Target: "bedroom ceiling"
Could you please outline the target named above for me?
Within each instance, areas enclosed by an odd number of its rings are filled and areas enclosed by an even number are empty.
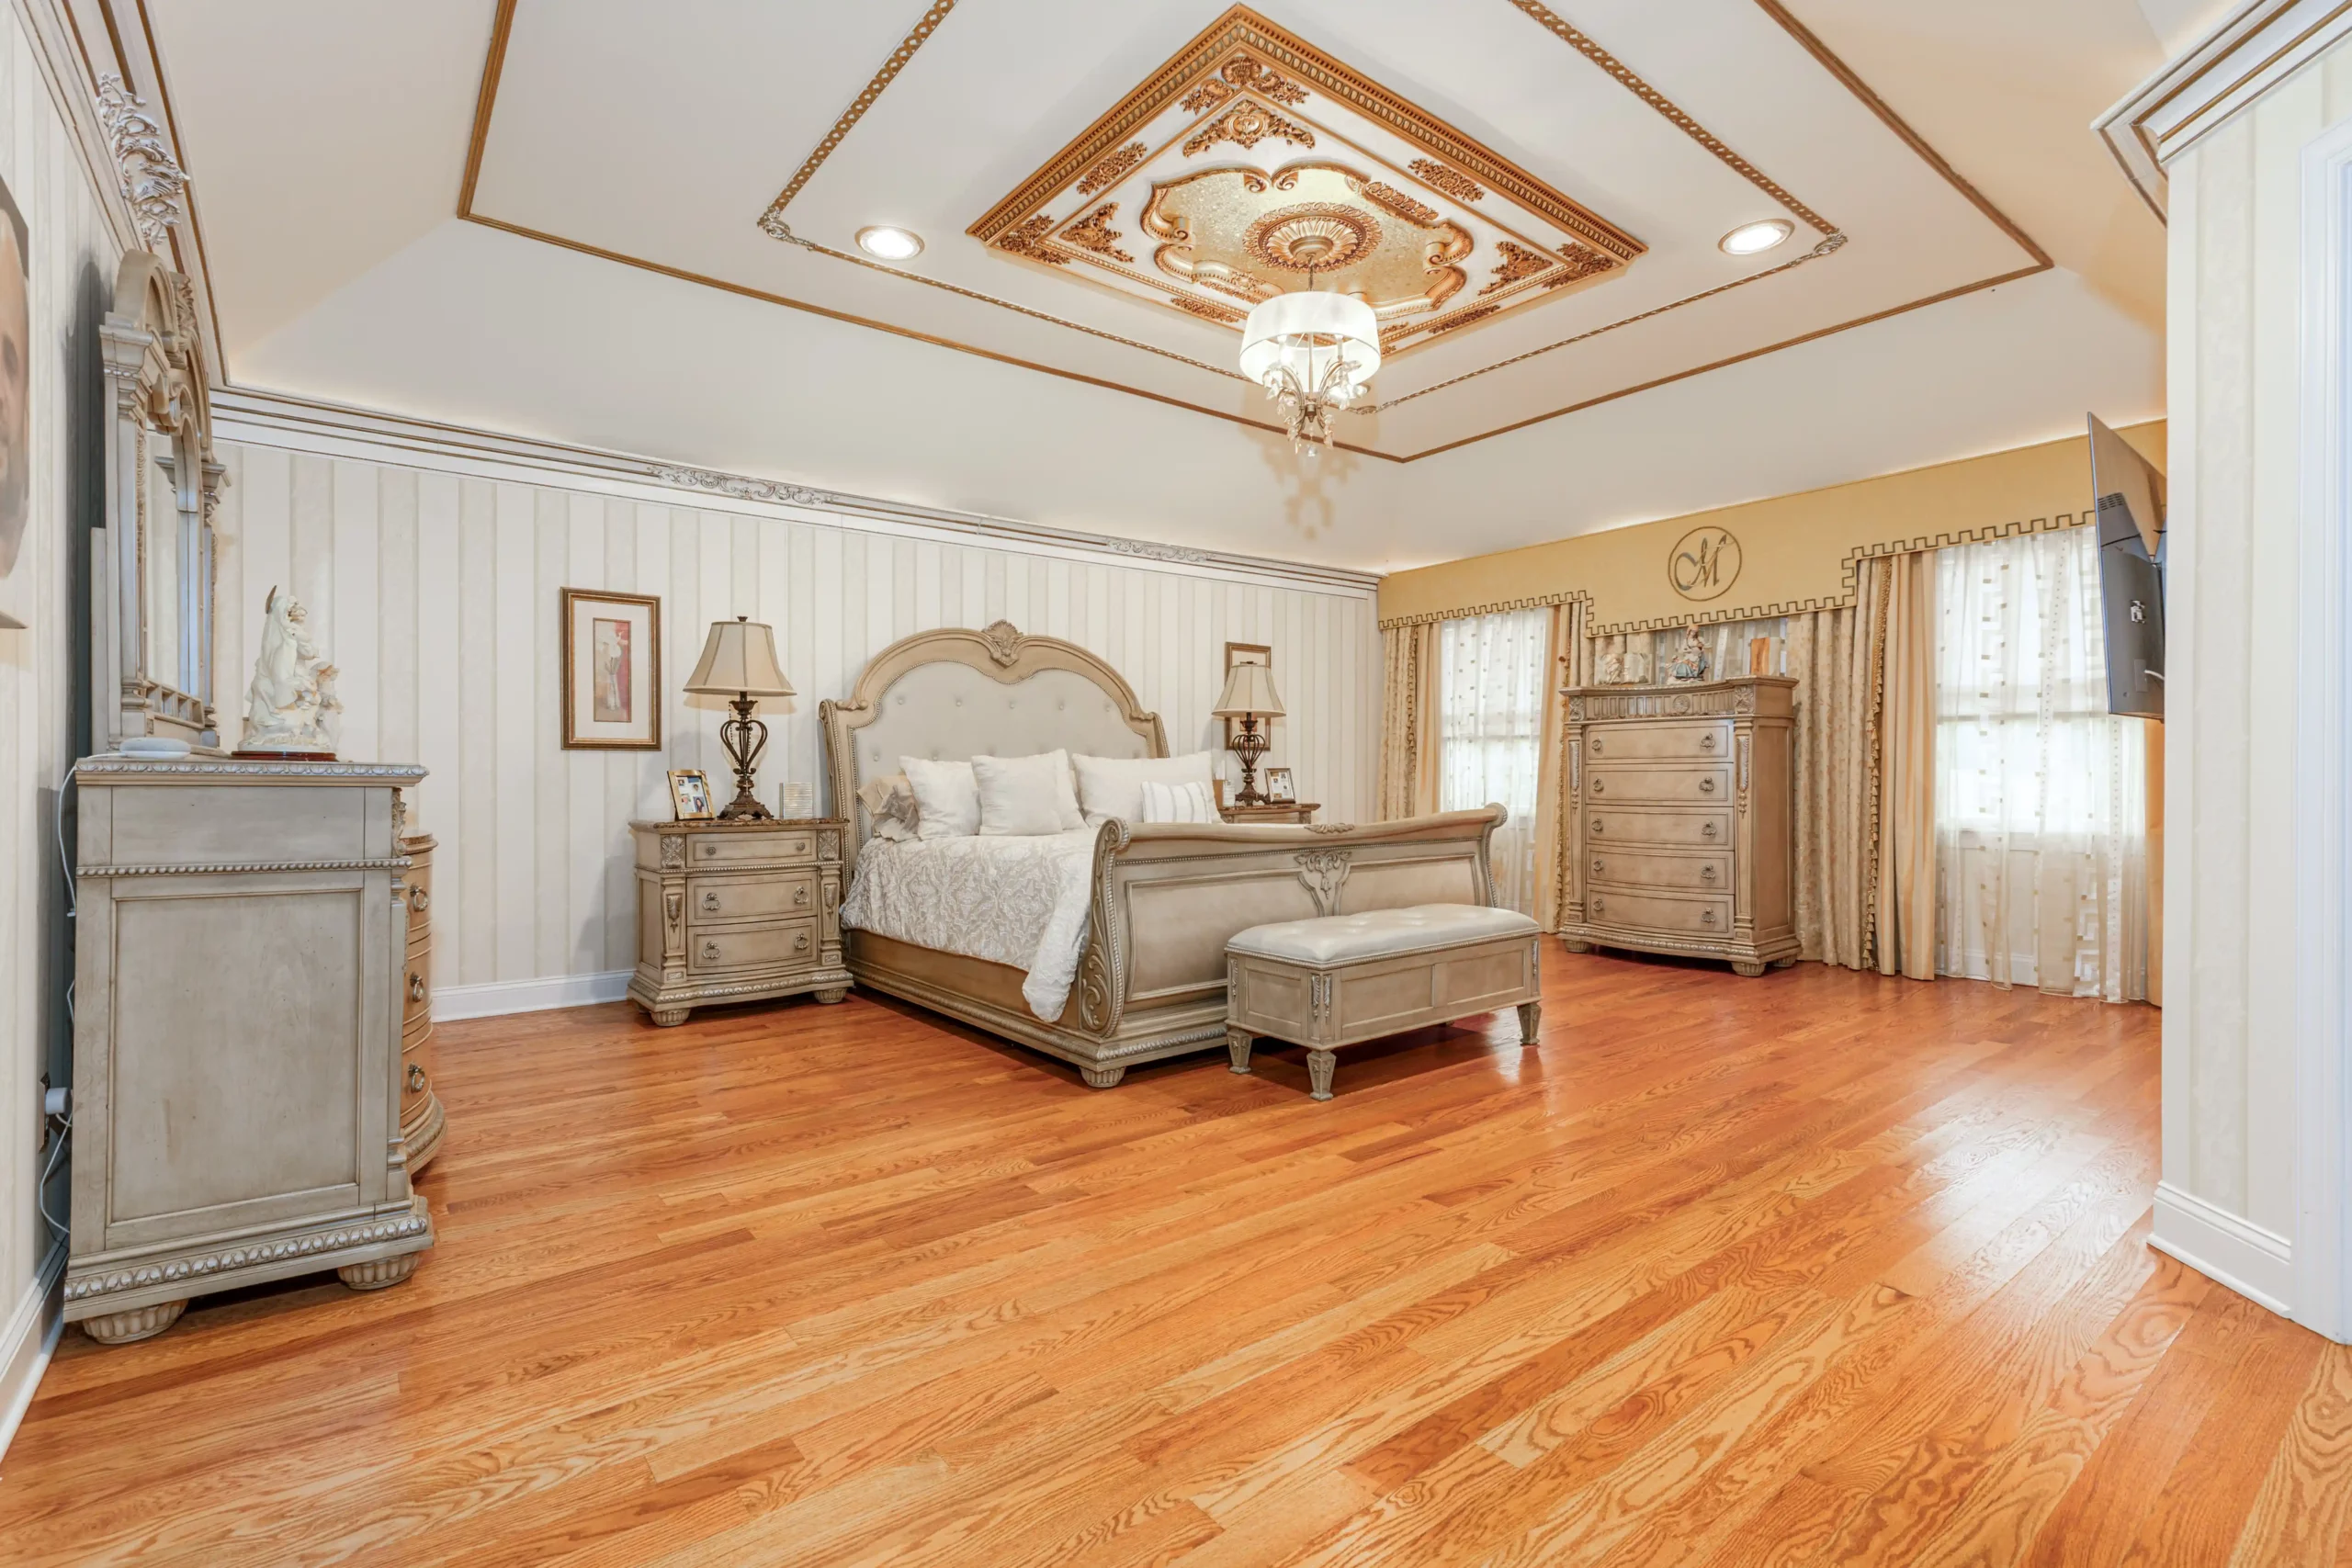
[[[2063,432],[2090,405],[2115,421],[2160,413],[2161,231],[2104,164],[2088,119],[2158,62],[2154,21],[2135,0],[1995,0],[1962,12],[1919,0],[1272,0],[1254,9],[1187,0],[878,0],[853,6],[756,0],[419,0],[398,8],[149,0],[232,381],[803,482],[1118,534],[1376,568],[1432,559],[1946,458]],[[1306,286],[1361,292],[1380,314],[1387,360],[1326,458],[1293,456],[1262,392],[1235,372],[1238,314],[1269,292]],[[1785,243],[1745,257],[1718,246],[1731,230],[1769,219],[1789,226]],[[919,255],[880,261],[856,243],[872,224],[920,234]]]

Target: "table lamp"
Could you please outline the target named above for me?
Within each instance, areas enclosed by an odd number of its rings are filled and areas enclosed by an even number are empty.
[[[1270,744],[1270,737],[1258,729],[1259,720],[1283,716],[1284,710],[1272,681],[1270,667],[1257,664],[1236,664],[1228,670],[1226,686],[1212,716],[1240,719],[1240,732],[1233,738],[1229,749],[1242,759],[1243,784],[1233,804],[1238,807],[1266,805],[1266,798],[1255,786],[1255,766]]]
[[[684,689],[687,694],[728,696],[734,716],[721,725],[720,741],[733,762],[738,790],[735,799],[717,815],[719,820],[771,820],[775,815],[759,801],[754,792],[754,775],[767,739],[767,727],[752,716],[759,698],[796,694],[778,665],[771,626],[740,617],[712,624],[699,661]]]

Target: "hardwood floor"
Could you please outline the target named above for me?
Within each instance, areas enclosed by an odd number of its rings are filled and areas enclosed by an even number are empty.
[[[364,1297],[330,1283],[198,1305],[159,1340],[108,1351],[68,1334],[0,1479],[0,1560],[11,1564],[149,1563],[1124,1565],[1838,1564],[2352,1564],[2352,1357],[2145,1247],[2156,1156],[2156,1015],[1962,983],[1922,985],[1804,966],[1764,978],[1550,950],[1542,1049],[1522,1053],[1510,1015],[1343,1054],[1333,1102],[1310,1102],[1298,1051],[1262,1052],[1257,1077],[1230,1075],[1221,1051],[1146,1070],[1099,1094],[1045,1059],[874,999],[739,1009],[656,1032],[622,1006],[444,1027],[438,1042],[448,1142],[426,1178],[441,1242],[409,1284]]]

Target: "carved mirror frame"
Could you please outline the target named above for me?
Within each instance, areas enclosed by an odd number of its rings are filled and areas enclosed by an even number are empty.
[[[93,744],[109,752],[132,737],[174,737],[208,749],[219,746],[213,673],[216,614],[216,541],[212,519],[226,476],[215,454],[190,281],[150,253],[135,250],[120,260],[113,301],[97,332],[110,406],[106,425],[105,514],[93,534]],[[157,648],[150,596],[163,551],[171,552],[175,596],[172,649]]]

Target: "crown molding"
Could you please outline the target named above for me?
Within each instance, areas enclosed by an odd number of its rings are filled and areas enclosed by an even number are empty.
[[[990,547],[1063,559],[1091,560],[1219,580],[1276,584],[1372,599],[1376,594],[1379,574],[1085,532],[887,500],[338,404],[248,388],[220,388],[211,393],[215,439],[591,492],[643,502]]]
[[[2155,73],[2093,123],[2120,167],[2161,221],[2166,218],[2168,200],[2166,164],[2352,32],[2352,0],[2245,0],[2202,39]]]

